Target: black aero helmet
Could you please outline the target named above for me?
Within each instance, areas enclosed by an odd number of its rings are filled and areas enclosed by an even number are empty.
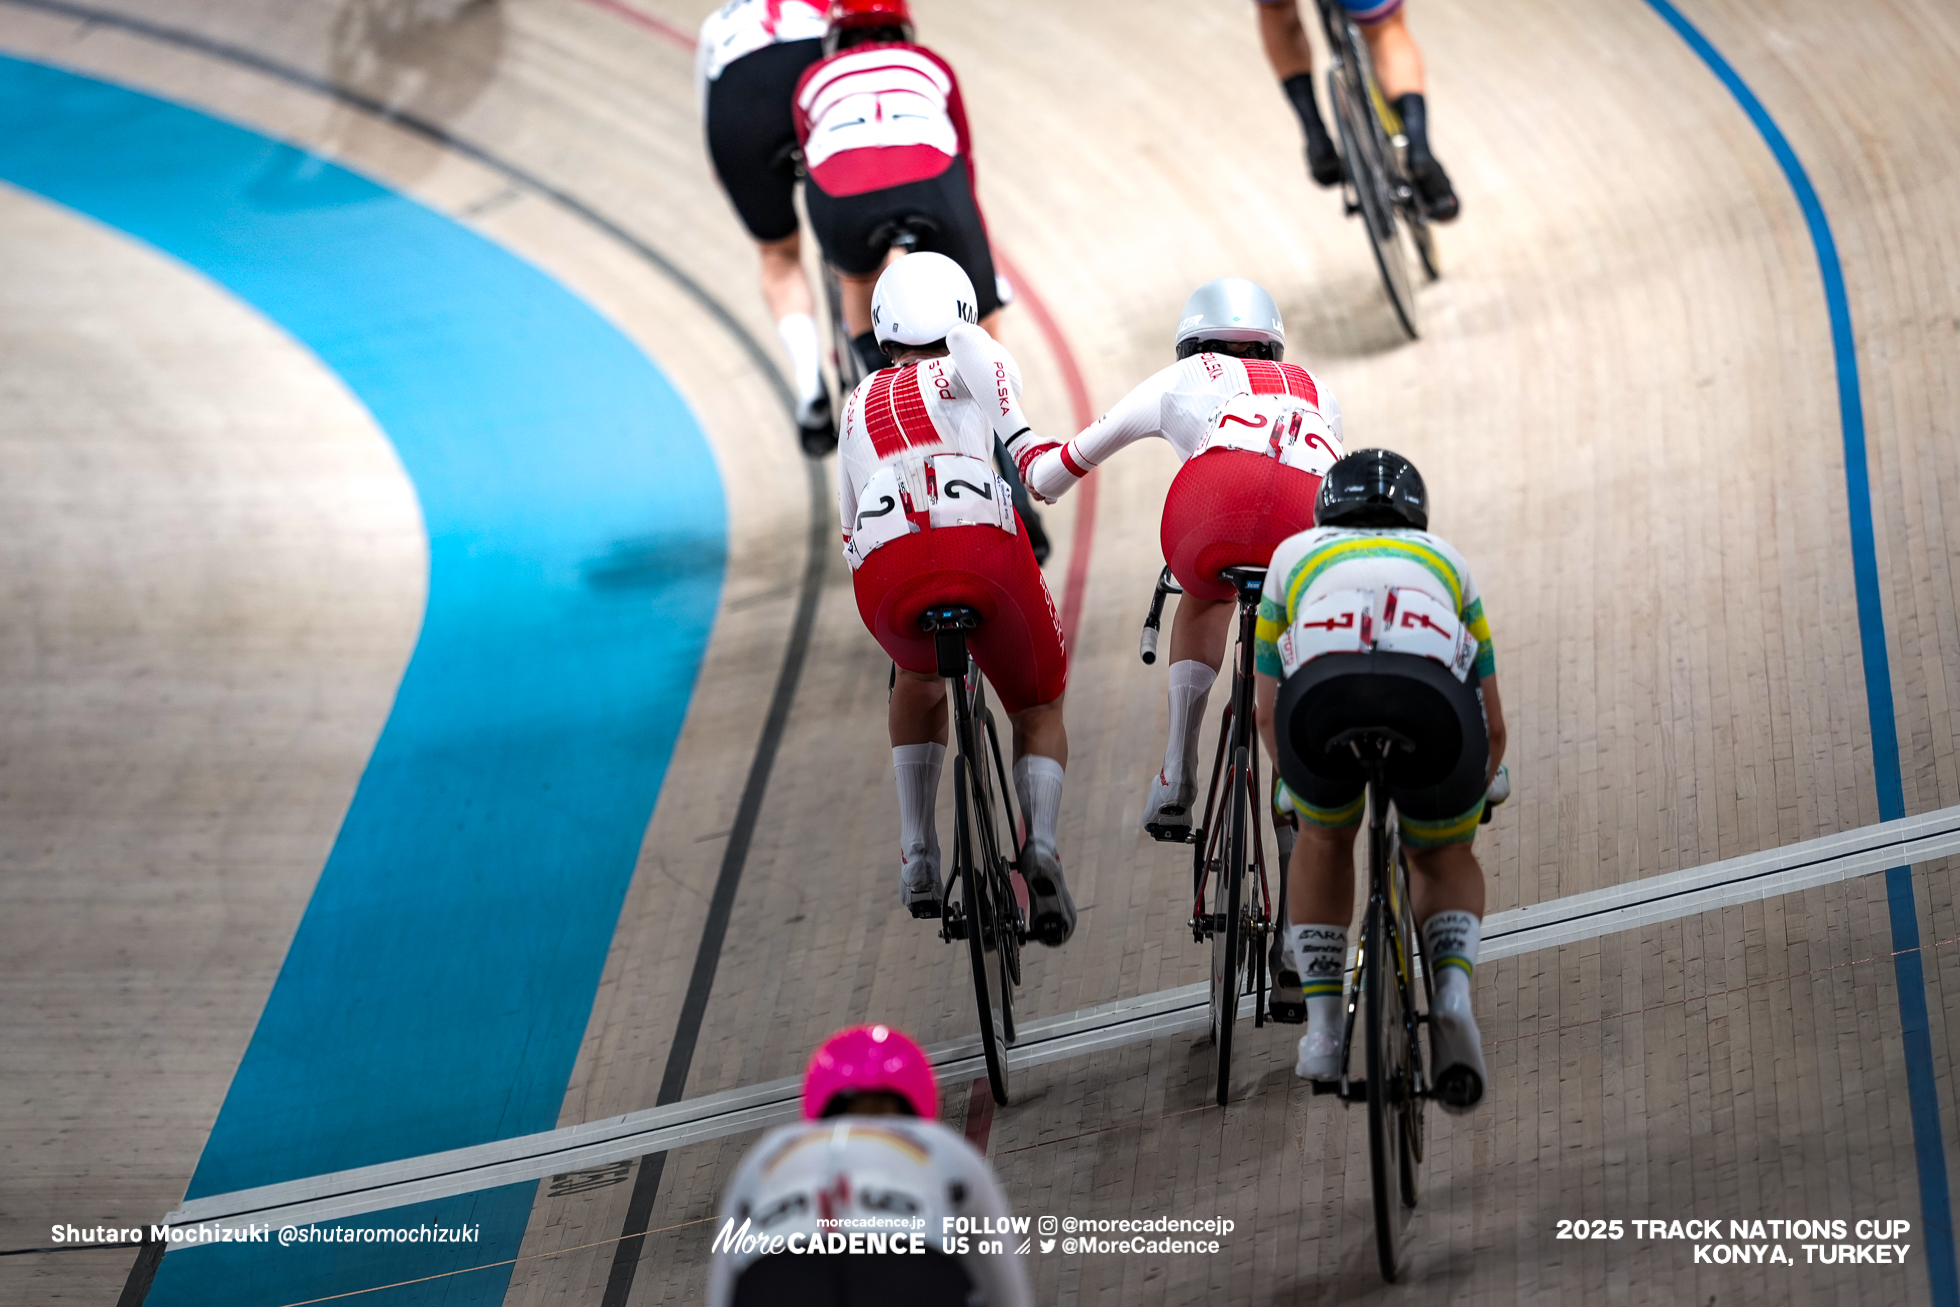
[[[1349,454],[1335,462],[1323,477],[1315,507],[1315,525],[1372,528],[1407,527],[1426,531],[1428,521],[1426,488],[1416,468],[1405,457],[1388,450],[1368,449]]]

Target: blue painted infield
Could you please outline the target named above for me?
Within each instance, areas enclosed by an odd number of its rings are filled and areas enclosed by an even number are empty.
[[[1880,820],[1906,816],[1877,559],[1855,339],[1841,266],[1827,216],[1799,158],[1761,101],[1714,46],[1667,0],[1647,0],[1651,7],[1674,29],[1730,91],[1764,139],[1795,193],[1811,236],[1826,297],[1834,349],[1861,648]],[[1886,871],[1888,906],[1922,1209],[1922,1229],[1933,1302],[1939,1307],[1960,1307],[1960,1276],[1957,1272],[1948,1180],[1932,1052],[1920,937],[1910,866]]]
[[[345,382],[393,442],[420,499],[430,542],[429,598],[420,637],[389,717],[188,1190],[193,1198],[554,1128],[640,843],[671,756],[719,602],[727,527],[719,477],[700,428],[667,379],[615,329],[549,277],[460,225],[345,169],[267,137],[137,92],[32,63],[0,57],[0,177],[117,228],[195,268],[284,328]],[[205,1248],[167,1257],[151,1303],[288,1302],[515,1256],[535,1186],[520,1185],[349,1224],[412,1225],[434,1212],[482,1223],[482,1243],[431,1248]],[[509,1267],[360,1299],[376,1303],[498,1301]]]

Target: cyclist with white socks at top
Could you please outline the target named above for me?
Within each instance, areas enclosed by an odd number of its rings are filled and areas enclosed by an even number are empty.
[[[977,1299],[991,1307],[1027,1307],[1032,1301],[1024,1260],[1016,1252],[979,1253],[974,1239],[964,1254],[947,1255],[940,1242],[947,1218],[1006,1220],[1011,1214],[1004,1193],[983,1156],[957,1132],[937,1120],[938,1086],[927,1056],[913,1040],[891,1027],[872,1025],[840,1031],[816,1050],[805,1073],[802,1122],[769,1131],[744,1158],[724,1197],[715,1222],[709,1307],[760,1307],[795,1301],[817,1307],[967,1307]]]
[[[1341,416],[1337,401],[1308,369],[1283,361],[1285,330],[1278,308],[1266,291],[1248,279],[1228,277],[1206,283],[1191,294],[1180,317],[1174,341],[1178,361],[1152,376],[1064,446],[1045,442],[1024,448],[1022,475],[1034,492],[1051,501],[1116,451],[1146,436],[1167,440],[1185,463],[1166,496],[1159,536],[1164,556],[1184,592],[1172,622],[1169,676],[1170,730],[1162,767],[1149,784],[1143,824],[1166,829],[1189,827],[1196,790],[1196,749],[1206,703],[1223,661],[1237,607],[1232,587],[1217,578],[1220,567],[1265,565],[1278,542],[1310,526],[1321,473],[1341,455]],[[1267,448],[1270,436],[1278,448],[1278,425],[1266,426],[1276,412],[1298,412],[1282,457]]]
[[[1387,778],[1409,864],[1411,901],[1434,991],[1429,1025],[1437,1096],[1447,1110],[1466,1111],[1482,1098],[1487,1073],[1470,999],[1485,904],[1485,881],[1471,847],[1487,803],[1506,799],[1510,785],[1501,765],[1507,737],[1489,630],[1478,589],[1461,554],[1428,530],[1428,498],[1420,476],[1406,458],[1381,449],[1344,456],[1324,477],[1317,504],[1317,526],[1278,545],[1269,568],[1257,627],[1260,719],[1269,751],[1275,748],[1273,716],[1281,678],[1347,677],[1326,691],[1341,706],[1326,719],[1283,723],[1307,772],[1288,771],[1283,797],[1303,819],[1288,869],[1287,942],[1307,1005],[1308,1031],[1299,1041],[1297,1075],[1322,1082],[1340,1078],[1343,982],[1355,891],[1354,839],[1364,817],[1366,776],[1347,754],[1323,747],[1345,727],[1392,726],[1407,738],[1456,741],[1419,785]],[[1406,720],[1416,702],[1445,706],[1455,723]],[[1411,662],[1437,696],[1420,698],[1408,688]],[[1378,657],[1398,627],[1415,634],[1397,640],[1398,652]],[[1411,657],[1429,631],[1441,643]]]
[[[802,264],[799,223],[795,206],[797,134],[793,110],[793,92],[804,71],[822,57],[827,21],[823,0],[728,0],[704,20],[697,44],[696,78],[710,158],[719,181],[760,252],[762,291],[792,366],[799,443],[807,455],[821,457],[836,446],[836,429],[822,372],[812,290]]]
[[[957,263],[936,253],[914,253],[893,263],[878,280],[870,309],[875,332],[893,364],[866,378],[844,404],[839,451],[840,514],[860,617],[896,665],[888,719],[901,816],[901,900],[915,917],[939,917],[943,890],[933,810],[948,737],[949,706],[932,636],[920,630],[919,618],[927,607],[962,603],[982,618],[967,643],[1013,724],[1014,779],[1026,830],[1019,866],[1029,890],[1030,934],[1054,947],[1070,937],[1078,917],[1057,856],[1056,831],[1068,746],[1061,710],[1068,662],[1058,616],[1007,488],[991,464],[997,432],[1014,455],[1035,440],[1020,412],[1020,370],[1006,350],[976,325],[975,287]]]

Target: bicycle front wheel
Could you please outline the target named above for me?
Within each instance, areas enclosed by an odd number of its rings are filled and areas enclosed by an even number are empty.
[[[1396,1282],[1406,1207],[1401,1200],[1402,1156],[1407,1146],[1404,1092],[1408,1062],[1407,1035],[1398,969],[1406,965],[1406,957],[1398,957],[1395,924],[1376,902],[1370,904],[1364,926],[1366,958],[1363,975],[1370,1164],[1379,1266],[1385,1281]]]
[[[1007,1016],[996,997],[1007,991],[999,944],[999,925],[991,887],[993,876],[976,862],[973,852],[976,845],[967,762],[965,750],[954,757],[955,823],[955,847],[963,898],[964,930],[969,949],[982,1048],[992,1095],[997,1105],[1008,1103],[1009,1084]]]
[[[1388,174],[1388,163],[1379,149],[1378,123],[1366,83],[1357,67],[1352,62],[1329,73],[1329,92],[1338,129],[1340,148],[1377,267],[1400,324],[1411,339],[1419,337],[1419,321],[1409,263]]]

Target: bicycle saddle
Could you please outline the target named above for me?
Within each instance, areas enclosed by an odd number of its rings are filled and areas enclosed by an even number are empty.
[[[934,605],[925,609],[918,618],[921,630],[934,636],[939,675],[949,677],[964,677],[967,672],[969,654],[966,647],[966,632],[977,629],[981,622],[980,613],[967,605]]]
[[[909,251],[914,248],[920,239],[939,230],[941,226],[936,220],[922,214],[908,214],[875,228],[869,237],[869,243],[873,249],[897,246]]]
[[[1235,565],[1220,568],[1218,574],[1220,579],[1231,586],[1242,596],[1257,596],[1263,589],[1268,569],[1264,567]]]

